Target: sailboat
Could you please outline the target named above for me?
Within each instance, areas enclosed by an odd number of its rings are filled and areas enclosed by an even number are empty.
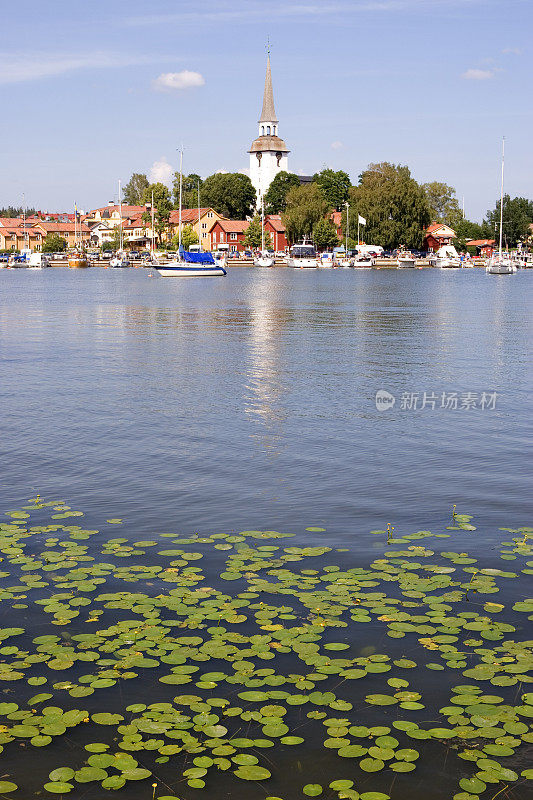
[[[501,179],[500,215],[499,249],[497,254],[493,254],[487,261],[486,272],[490,274],[512,274],[517,272],[517,266],[511,258],[508,253],[503,253],[502,247],[503,233],[503,207],[504,185],[504,165],[505,143],[505,137],[502,142],[502,156]]]
[[[69,268],[74,269],[87,268],[89,265],[83,246],[81,238],[81,218],[79,229],[78,229],[77,224],[78,214],[76,204],[75,207],[74,222],[75,230],[74,228],[75,247],[68,260],[68,264]]]
[[[119,248],[115,255],[110,262],[110,267],[115,268],[120,268],[129,267],[130,263],[126,257],[123,245],[123,230],[122,207],[122,201],[121,182],[119,179],[118,186],[119,214],[120,218],[119,229]]]
[[[183,150],[181,148],[180,153],[179,211],[179,236],[178,259],[165,263],[154,263],[154,268],[161,277],[206,277],[225,276],[227,273],[223,267],[216,264],[210,252],[189,252],[185,251],[182,245],[182,172]]]
[[[264,198],[262,193],[261,195],[261,234],[262,232],[261,241],[261,253],[254,260],[254,266],[261,267],[273,267],[275,262],[274,258],[266,251],[265,246],[264,217]]]

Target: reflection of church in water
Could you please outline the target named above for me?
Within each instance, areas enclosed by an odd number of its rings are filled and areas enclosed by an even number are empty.
[[[289,151],[285,143],[278,135],[278,121],[275,113],[271,72],[270,57],[268,55],[262,111],[259,123],[259,136],[253,142],[249,151],[250,155],[250,178],[257,194],[259,207],[261,203],[261,196],[267,193],[270,184],[277,173],[281,171],[288,171],[288,155]]]

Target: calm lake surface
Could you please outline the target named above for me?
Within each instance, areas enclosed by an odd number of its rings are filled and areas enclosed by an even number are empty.
[[[530,488],[526,444],[531,433],[530,290],[533,275],[525,270],[511,277],[488,276],[482,271],[314,271],[231,269],[226,279],[193,281],[149,278],[145,269],[69,271],[61,268],[35,272],[16,270],[0,272],[2,369],[1,398],[2,496],[8,505],[35,489],[119,517],[134,517],[139,530],[209,531],[260,527],[296,531],[311,524],[332,528],[339,541],[360,544],[368,530],[393,522],[398,530],[447,518],[453,502],[485,523],[526,524]],[[423,410],[401,409],[401,395],[407,393],[429,394]],[[396,396],[396,405],[388,411],[377,411],[374,396],[382,388]],[[442,393],[459,392],[459,409],[441,409]],[[495,408],[480,409],[482,392],[497,392]],[[475,393],[477,409],[461,409],[461,394]],[[430,393],[438,396],[433,410]]]
[[[57,268],[41,271],[0,271],[0,322],[2,370],[0,393],[1,511],[17,510],[31,497],[62,500],[85,516],[64,522],[104,531],[81,543],[96,562],[115,560],[116,553],[101,555],[108,537],[171,543],[161,535],[199,536],[246,531],[277,531],[296,535],[280,545],[340,548],[326,563],[365,567],[384,552],[384,539],[369,532],[393,524],[396,536],[429,530],[442,535],[451,523],[451,509],[474,515],[475,534],[463,530],[449,539],[427,541],[434,550],[465,550],[494,567],[518,570],[518,564],[500,561],[501,528],[530,525],[531,513],[531,294],[532,273],[524,270],[513,276],[491,276],[480,270],[447,271],[230,269],[226,279],[173,280],[150,277],[147,269],[71,271]],[[177,770],[165,773],[166,795],[187,800],[254,800],[270,796],[301,800],[301,784],[354,776],[361,791],[389,792],[394,800],[428,800],[450,800],[470,766],[448,757],[441,742],[431,741],[412,776],[368,776],[351,767],[332,773],[331,751],[322,748],[323,736],[308,732],[306,715],[298,709],[307,744],[259,756],[275,773],[272,784],[235,783],[230,772],[209,778],[206,792],[175,785]],[[70,763],[84,741],[78,727],[67,741],[24,750],[5,744],[1,773],[22,786],[12,799],[42,797],[49,770]],[[56,686],[47,702],[64,707],[123,712],[127,703],[164,701],[192,687],[164,686],[146,670],[137,678],[77,700]],[[26,632],[15,643],[31,652],[35,636],[87,631],[81,616],[69,626],[53,628],[39,606],[11,602],[25,566],[0,536],[16,577],[3,577],[2,626],[22,626]],[[413,657],[412,644],[387,638],[374,620],[353,630],[327,632],[329,642],[347,641],[355,655],[367,652]],[[470,682],[456,671],[408,676],[435,720],[452,686]],[[152,786],[145,779],[113,794],[86,783],[72,792],[73,799],[98,800],[110,796],[152,800]],[[23,706],[38,689],[19,682],[0,685],[0,706],[14,699]],[[106,591],[161,592],[157,580],[133,586],[109,577]],[[363,700],[354,706],[361,724],[388,724],[384,710],[367,709]],[[201,565],[211,586],[218,586],[217,550],[197,548],[206,556]],[[522,584],[508,584],[495,599],[510,606],[525,595]],[[96,670],[89,664],[55,673],[49,684]],[[385,390],[396,399],[392,408],[377,410],[375,393]],[[363,692],[383,690],[383,677],[367,674]],[[503,796],[510,800],[530,797],[523,780]],[[516,704],[517,685],[502,683],[495,691]],[[90,742],[107,741],[111,734],[90,724]],[[0,663],[20,656],[4,646]],[[134,563],[156,564],[152,550]],[[482,798],[490,798],[503,786],[496,781]],[[227,582],[221,589],[231,595],[243,590]],[[109,518],[123,519],[123,525],[104,525]],[[226,661],[203,669],[228,669]],[[510,637],[526,638],[521,626]],[[289,671],[302,670],[286,657]],[[322,800],[338,798],[328,789]],[[32,539],[28,552],[40,553]],[[434,662],[439,654],[421,652]]]

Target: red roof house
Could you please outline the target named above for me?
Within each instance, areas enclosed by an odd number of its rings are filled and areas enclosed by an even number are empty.
[[[424,238],[423,249],[435,252],[444,245],[450,244],[456,236],[455,231],[450,227],[444,223],[432,223],[426,228]]]

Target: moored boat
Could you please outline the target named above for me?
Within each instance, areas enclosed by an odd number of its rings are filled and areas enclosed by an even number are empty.
[[[416,268],[416,259],[414,255],[409,251],[401,249],[397,254],[397,266],[399,269],[412,268]]]
[[[287,262],[289,267],[301,269],[318,269],[318,261],[315,246],[310,244],[302,243],[293,246],[290,251],[290,254]]]
[[[212,254],[208,252],[196,253],[187,252],[182,249],[179,254],[178,259],[164,263],[157,263],[152,265],[161,277],[208,277],[225,276],[227,273],[223,267],[216,264]]]
[[[503,210],[504,188],[504,166],[505,144],[505,139],[503,139],[502,144],[501,188],[500,203],[500,221],[499,244],[499,248],[498,252],[493,254],[487,261],[486,266],[486,272],[489,274],[513,274],[517,272],[517,265],[509,253],[505,253],[502,248],[503,242]]]
[[[69,255],[68,264],[69,268],[74,269],[80,269],[87,268],[89,264],[88,260],[84,251],[80,249],[79,251],[75,251]]]
[[[444,245],[438,249],[437,252],[431,255],[428,260],[431,266],[443,269],[448,269],[461,268],[462,264],[459,256],[454,246],[452,245]]]
[[[371,268],[374,266],[375,262],[372,256],[363,253],[355,257],[355,258],[351,266],[354,268]]]

